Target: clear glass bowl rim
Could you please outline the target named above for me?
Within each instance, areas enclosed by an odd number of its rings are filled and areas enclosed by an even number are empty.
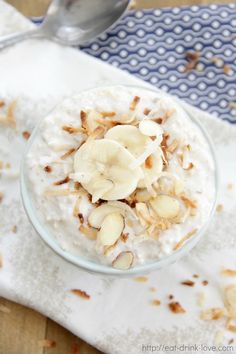
[[[139,265],[127,270],[121,270],[97,263],[79,256],[76,256],[62,249],[55,239],[40,221],[36,214],[33,201],[30,195],[29,189],[27,187],[27,169],[25,161],[26,157],[35,138],[42,120],[36,126],[26,146],[21,163],[20,182],[21,196],[26,213],[31,223],[36,231],[45,243],[55,252],[65,260],[82,269],[92,273],[109,275],[114,276],[130,276],[148,273],[165,267],[175,262],[188,253],[199,241],[204,234],[212,219],[214,213],[217,200],[219,178],[218,177],[218,167],[212,141],[207,132],[196,118],[189,114],[178,99],[160,90],[151,88],[145,86],[127,85],[114,85],[98,86],[81,91],[72,96],[80,95],[78,94],[95,89],[114,88],[124,87],[145,90],[161,94],[162,96],[171,98],[176,104],[182,108],[191,120],[200,130],[209,146],[214,164],[214,170],[215,194],[210,213],[208,219],[198,232],[183,245],[180,249],[169,255],[153,262]]]

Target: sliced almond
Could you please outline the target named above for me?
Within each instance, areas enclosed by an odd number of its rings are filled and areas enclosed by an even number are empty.
[[[203,320],[207,320],[205,321],[212,320],[217,320],[227,315],[227,311],[223,308],[211,308],[201,312],[200,317]]]
[[[110,246],[114,244],[120,237],[124,228],[124,220],[123,216],[119,213],[112,213],[108,215],[107,215],[102,222],[101,227],[98,233],[98,241],[104,246]]]
[[[236,284],[230,284],[232,285],[228,285],[224,290],[224,301],[226,308],[228,311],[229,315],[231,318],[236,320]]]
[[[81,226],[80,224],[79,230],[81,233],[85,235],[88,239],[92,240],[96,240],[97,236],[97,230],[94,229],[88,226],[86,226],[82,224]]]
[[[88,221],[91,226],[98,229],[100,228],[105,217],[110,214],[113,213],[117,212],[123,215],[124,215],[124,212],[118,207],[110,205],[106,203],[105,203],[92,210],[90,214],[89,213]]]
[[[103,197],[105,193],[106,193],[113,188],[114,184],[113,181],[106,179],[103,178],[99,179],[95,182],[93,184],[92,202],[92,203],[96,203],[99,199]]]
[[[176,217],[179,213],[180,209],[180,205],[177,199],[174,198],[166,195],[158,195],[155,199],[151,200],[150,203],[152,207],[158,216],[162,218],[168,218],[168,219]]]
[[[117,269],[123,270],[127,270],[130,269],[133,263],[134,257],[133,253],[130,251],[124,251],[126,252],[121,252],[112,263],[112,266]]]

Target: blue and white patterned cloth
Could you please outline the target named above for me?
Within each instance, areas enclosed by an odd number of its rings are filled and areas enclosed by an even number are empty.
[[[137,11],[130,11],[114,26],[96,40],[81,48],[85,52],[133,74],[170,93],[179,97],[200,108],[216,115],[223,119],[236,123],[236,109],[230,109],[229,102],[236,102],[236,4],[223,5],[198,6]],[[202,53],[197,69],[189,72],[184,72],[186,61],[185,55],[189,51],[198,51]],[[225,64],[229,65],[231,70],[230,74],[225,74],[222,67],[217,67],[210,59],[214,57],[221,58]]]
[[[230,108],[230,102],[236,102],[236,3],[226,5],[219,5],[165,8],[137,11],[130,11],[110,29],[99,37],[80,49],[85,52],[133,74],[161,89],[179,97],[196,106],[232,123],[236,123],[236,109]],[[185,73],[186,59],[186,54],[190,51],[199,51],[201,55],[197,69]],[[223,63],[229,66],[230,74],[225,74],[222,67],[217,67],[211,60],[215,57],[221,59]],[[42,19],[33,21],[40,23]]]

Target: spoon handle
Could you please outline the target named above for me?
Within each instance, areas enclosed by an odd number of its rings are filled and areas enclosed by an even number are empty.
[[[0,37],[0,50],[13,45],[17,43],[26,39],[34,38],[39,37],[43,37],[42,33],[38,28],[36,29],[30,30],[18,33],[15,33],[3,36]]]

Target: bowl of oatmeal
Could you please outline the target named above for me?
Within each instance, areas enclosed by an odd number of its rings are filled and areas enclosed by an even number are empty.
[[[21,179],[22,198],[28,217],[38,233],[49,246],[65,259],[86,270],[110,275],[136,274],[160,268],[173,262],[191,250],[204,233],[214,211],[217,190],[216,165],[213,149],[208,137],[198,122],[191,118],[175,99],[163,93],[142,88],[123,86],[113,86],[90,89],[63,101],[48,116],[42,120],[30,138],[22,164]]]

